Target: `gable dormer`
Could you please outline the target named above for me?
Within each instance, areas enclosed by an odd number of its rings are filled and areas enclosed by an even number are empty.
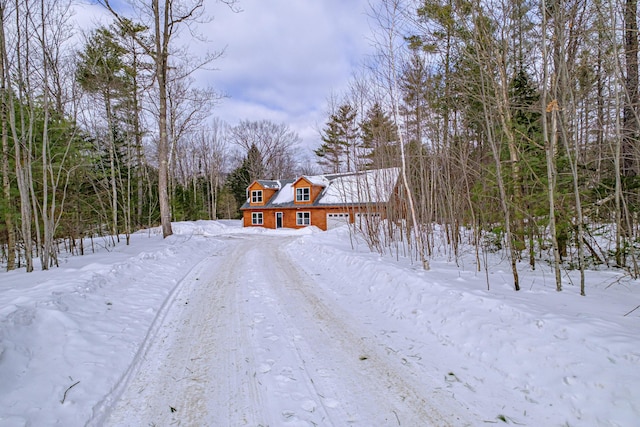
[[[320,177],[302,176],[295,181],[292,186],[294,195],[294,204],[306,205],[314,203],[317,198],[321,193],[327,184],[326,179]]]
[[[263,206],[268,203],[272,196],[280,189],[280,185],[278,181],[257,180],[252,183],[247,189],[248,202],[250,206]]]

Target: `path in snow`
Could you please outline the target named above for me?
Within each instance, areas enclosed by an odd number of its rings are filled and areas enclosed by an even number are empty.
[[[229,245],[196,266],[178,286],[156,323],[144,347],[145,351],[132,369],[117,401],[105,409],[106,425],[261,426],[428,426],[465,425],[449,407],[458,407],[425,385],[418,367],[390,358],[363,320],[337,308],[308,274],[302,271],[281,248],[288,240],[280,237],[244,236],[230,239]]]

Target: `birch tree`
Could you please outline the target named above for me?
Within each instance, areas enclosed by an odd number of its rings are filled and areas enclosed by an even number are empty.
[[[400,122],[400,99],[399,80],[400,66],[398,38],[401,34],[400,19],[404,9],[401,0],[383,0],[379,9],[372,11],[381,31],[377,40],[380,63],[379,75],[390,100],[393,120],[396,124]],[[417,254],[424,270],[429,270],[430,266],[425,251],[425,245],[417,214],[413,192],[409,184],[407,160],[405,151],[406,147],[404,137],[398,125],[397,129],[398,143],[400,151],[400,181],[407,201],[411,222],[411,234],[415,240]]]

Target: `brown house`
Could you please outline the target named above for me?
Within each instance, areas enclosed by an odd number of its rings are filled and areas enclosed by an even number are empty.
[[[247,201],[241,208],[243,215],[243,226],[248,227],[255,226],[269,228],[300,228],[312,225],[324,230],[346,223],[352,223],[364,215],[385,215],[387,205],[395,194],[399,172],[399,168],[390,168],[351,173],[310,176],[302,176],[296,179],[284,180],[256,180],[247,189]]]

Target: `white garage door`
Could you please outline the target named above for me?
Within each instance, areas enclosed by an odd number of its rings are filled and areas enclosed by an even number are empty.
[[[327,230],[343,225],[348,224],[349,220],[349,213],[327,213]]]

